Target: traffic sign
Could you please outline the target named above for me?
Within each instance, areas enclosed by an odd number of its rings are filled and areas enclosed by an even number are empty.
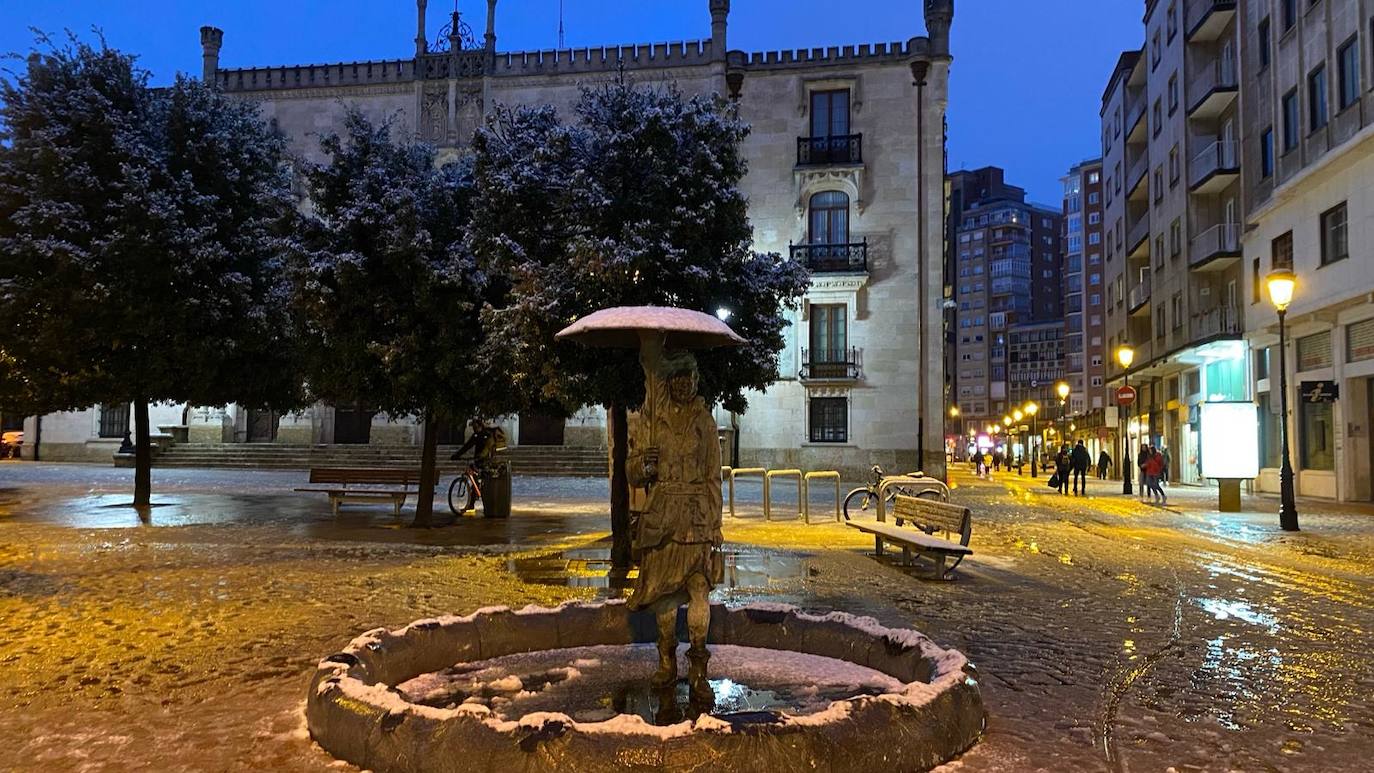
[[[1116,390],[1116,396],[1118,404],[1122,406],[1129,406],[1136,400],[1137,394],[1135,388],[1128,386],[1124,386]]]

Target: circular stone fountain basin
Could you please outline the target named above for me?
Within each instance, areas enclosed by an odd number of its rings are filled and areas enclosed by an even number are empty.
[[[882,628],[875,620],[837,612],[818,617],[785,605],[712,606],[710,678],[717,705],[707,714],[689,712],[685,684],[664,692],[646,686],[655,663],[653,616],[628,611],[622,599],[599,603],[568,603],[555,608],[486,608],[467,616],[422,620],[396,631],[370,630],[319,664],[305,708],[311,737],[334,756],[374,771],[619,771],[708,767],[722,771],[830,770],[924,770],[948,760],[975,743],[983,727],[983,710],[973,668],[958,651],[943,649],[915,631]]]

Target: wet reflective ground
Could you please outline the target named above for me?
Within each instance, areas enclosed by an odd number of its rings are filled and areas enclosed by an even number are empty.
[[[845,526],[763,521],[756,497],[738,491],[743,516],[725,526],[734,577],[717,594],[728,600],[782,599],[816,610],[838,609],[874,615],[887,625],[909,625],[967,653],[978,665],[989,715],[986,739],[950,770],[1366,770],[1374,745],[1374,512],[1304,502],[1302,533],[1279,533],[1273,499],[1246,499],[1250,514],[1217,514],[1214,495],[1171,488],[1169,510],[1121,498],[1118,484],[1100,483],[1088,499],[1061,498],[1042,484],[1014,477],[983,481],[961,476],[954,497],[974,510],[973,558],[960,565],[955,583],[933,583],[871,559],[871,542]],[[516,480],[516,514],[508,521],[467,520],[446,529],[411,531],[384,506],[347,507],[335,521],[325,499],[290,493],[301,473],[155,470],[156,507],[141,515],[126,506],[129,473],[99,466],[0,464],[0,770],[327,770],[332,762],[305,739],[298,712],[313,663],[367,628],[494,604],[543,604],[615,593],[604,568],[605,483],[564,479]]]

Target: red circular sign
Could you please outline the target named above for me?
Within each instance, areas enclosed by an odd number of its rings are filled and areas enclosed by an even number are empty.
[[[1135,388],[1128,386],[1124,386],[1116,390],[1116,396],[1118,404],[1122,406],[1127,406],[1133,403],[1137,396]]]

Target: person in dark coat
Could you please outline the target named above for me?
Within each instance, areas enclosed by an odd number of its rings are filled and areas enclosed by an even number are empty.
[[[1112,459],[1105,449],[1100,452],[1097,463],[1098,471],[1098,478],[1105,481]]]
[[[1087,450],[1082,440],[1078,440],[1076,445],[1072,451],[1070,461],[1073,478],[1073,491],[1076,496],[1086,496],[1086,475],[1092,464],[1091,456]]]
[[[1055,459],[1057,481],[1057,487],[1060,493],[1064,495],[1068,495],[1069,480],[1071,472],[1071,455],[1070,448],[1066,445],[1061,448]]]

